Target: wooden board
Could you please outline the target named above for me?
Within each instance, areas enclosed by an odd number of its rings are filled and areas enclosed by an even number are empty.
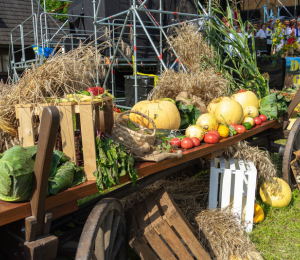
[[[20,127],[18,128],[19,134],[19,140],[21,143],[23,147],[27,147],[35,145],[34,144],[35,139],[32,121],[32,117],[31,108],[29,107],[19,107],[18,109],[19,119],[19,123]]]
[[[76,164],[76,156],[75,141],[74,128],[73,115],[74,111],[74,107],[70,105],[66,105],[62,106],[59,106],[60,116],[61,135],[62,141],[62,147],[63,151],[70,160]]]
[[[162,170],[174,167],[185,162],[191,161],[197,158],[213,153],[256,134],[268,129],[275,128],[279,128],[282,124],[275,120],[266,122],[259,126],[247,131],[243,134],[241,134],[221,140],[218,144],[203,144],[199,147],[188,150],[184,152],[182,158],[171,159],[156,163],[151,162],[137,163],[136,162],[135,167],[140,178],[144,177]],[[61,192],[56,195],[48,197],[46,200],[45,211],[79,199],[98,192],[95,181],[91,180],[80,185]],[[29,203],[11,203],[0,200],[0,226],[25,218],[31,215]],[[120,184],[128,183],[131,179],[127,176],[120,177]]]
[[[93,173],[96,169],[96,155],[95,136],[94,132],[93,111],[93,105],[89,104],[84,104],[80,105],[80,119],[81,127],[82,143],[83,149],[84,169],[85,173],[89,181],[95,179]]]

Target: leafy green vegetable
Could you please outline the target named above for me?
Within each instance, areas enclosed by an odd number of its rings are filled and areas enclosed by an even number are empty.
[[[171,142],[164,141],[163,140],[161,145],[157,145],[159,146],[157,148],[160,153],[170,153],[173,149],[174,151],[174,147],[169,143]]]
[[[25,201],[29,199],[31,193],[32,183],[34,172],[35,157],[37,149],[37,146],[35,146],[24,148],[20,146],[14,146],[0,155],[0,199],[7,201]],[[54,151],[51,164],[48,186],[48,194],[56,194],[63,189],[75,186],[85,181],[85,177],[82,171],[82,168],[78,167],[72,162],[68,162],[65,154],[59,151]]]
[[[73,182],[75,169],[74,169],[75,164],[74,163],[69,161],[65,163],[60,167],[55,172],[48,180],[48,189],[49,193],[54,195],[58,193],[58,192],[67,188],[71,187]]]
[[[96,178],[97,187],[99,191],[103,191],[104,187],[109,188],[114,185],[119,184],[119,177],[126,175],[128,173],[134,186],[138,178],[137,171],[133,168],[134,162],[133,156],[127,155],[124,147],[117,143],[113,140],[106,134],[102,133],[96,137],[97,163],[97,168],[94,174]]]
[[[33,154],[31,149],[27,149],[17,145],[9,149],[3,153],[0,162],[0,199],[7,201],[21,201],[28,200],[30,196],[34,167],[34,162],[33,157],[32,159]]]
[[[274,93],[265,97],[261,100],[259,112],[262,114],[266,115],[269,120],[276,119],[278,119],[286,113],[289,103],[290,102],[287,102],[281,94]]]
[[[177,101],[176,104],[177,107],[180,113],[181,119],[180,129],[184,129],[188,127],[190,125],[195,125],[197,120],[200,116],[201,115],[200,111],[196,106],[190,105],[183,105],[181,101]]]

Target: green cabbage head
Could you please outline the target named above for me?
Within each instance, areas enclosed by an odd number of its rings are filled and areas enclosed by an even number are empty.
[[[34,175],[34,166],[35,162],[33,158],[36,152],[36,146],[28,149],[24,148],[21,146],[16,145],[6,151],[0,155],[0,199],[6,201],[23,201],[28,200],[30,196],[32,183],[32,179]]]

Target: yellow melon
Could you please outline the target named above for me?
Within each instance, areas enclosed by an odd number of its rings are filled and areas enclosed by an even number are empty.
[[[273,177],[273,182],[263,182],[260,188],[260,196],[263,202],[273,207],[283,207],[287,206],[290,202],[292,198],[292,195],[290,187],[285,181],[279,178]]]
[[[214,113],[215,109],[219,102],[226,100],[230,100],[230,98],[228,97],[219,97],[221,98],[216,98],[211,101],[207,107],[208,112],[213,115],[214,115]]]
[[[155,99],[152,101],[141,101],[137,103],[137,104],[133,106],[132,110],[140,112],[147,115],[153,120],[156,125],[157,129],[167,129],[172,130],[179,129],[181,121],[180,114],[175,104],[169,101],[164,101],[166,100],[159,101]],[[151,123],[145,118],[139,115],[131,113],[129,117],[131,121],[141,125],[149,129],[153,128]]]
[[[242,122],[244,115],[243,110],[240,104],[237,102],[233,100],[226,100],[219,102],[215,110],[214,115],[216,118],[219,124],[227,124],[225,125],[238,124],[238,125]]]
[[[232,96],[231,98],[236,101],[240,103],[243,109],[247,107],[248,106],[253,106],[257,108],[258,110],[259,106],[259,102],[257,96],[251,91],[247,91],[245,92],[239,93]]]
[[[211,130],[217,130],[218,128],[218,123],[216,119],[213,115],[209,113],[204,113],[206,114],[202,114],[198,119],[196,123],[196,125],[201,127],[203,128],[205,132],[209,132]]]

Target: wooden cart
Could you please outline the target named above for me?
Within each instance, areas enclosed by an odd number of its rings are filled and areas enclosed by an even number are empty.
[[[276,120],[266,122],[242,134],[220,140],[218,144],[203,144],[199,147],[185,151],[181,158],[165,160],[157,163],[152,162],[136,163],[135,167],[139,178],[135,186],[132,185],[128,176],[124,176],[120,178],[121,187],[78,206],[77,200],[98,192],[95,180],[89,180],[82,184],[46,198],[46,189],[53,148],[59,123],[59,114],[56,107],[46,107],[43,113],[35,169],[35,179],[30,202],[20,203],[12,203],[0,201],[0,250],[6,253],[10,258],[20,260],[47,259],[54,260],[57,252],[65,242],[79,235],[84,228],[78,248],[76,259],[110,259],[104,256],[104,249],[109,252],[123,250],[125,238],[120,240],[114,239],[115,235],[124,233],[124,224],[122,208],[116,200],[127,196],[159,180],[199,162],[199,158],[211,159],[221,155],[223,148],[230,146],[241,140],[248,140],[256,136],[258,140],[263,140],[266,132],[269,136],[283,137],[288,135],[288,139],[284,154],[287,159],[287,154],[291,154],[293,149],[290,144],[297,144],[297,149],[300,150],[299,131],[300,119],[297,120],[289,135],[283,131],[288,123],[282,119],[280,123]],[[58,238],[50,233],[72,222],[79,224]],[[300,92],[298,92],[290,107],[285,119],[289,117],[300,100]],[[290,182],[289,168],[284,174],[284,178]],[[90,213],[89,221],[85,222]],[[112,199],[102,200],[108,197]]]

